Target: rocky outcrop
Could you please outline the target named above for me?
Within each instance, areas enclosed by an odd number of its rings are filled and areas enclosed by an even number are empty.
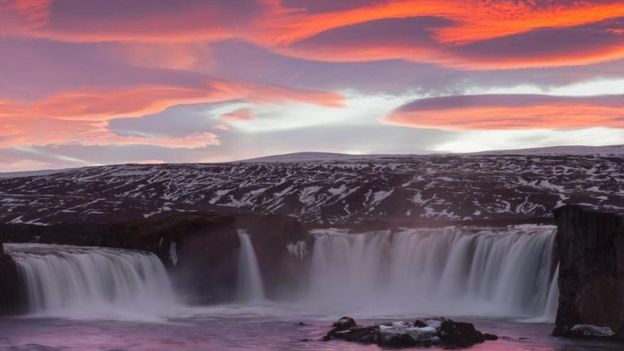
[[[558,228],[556,241],[560,264],[559,275],[559,284],[560,296],[555,328],[552,334],[560,336],[580,336],[575,326],[584,325],[611,328],[619,338],[624,337],[624,217],[616,214],[602,213],[577,206],[565,206],[556,209],[554,212]]]
[[[367,344],[376,344],[383,347],[406,347],[439,345],[449,348],[468,347],[489,340],[496,340],[497,336],[490,334],[484,334],[477,330],[472,323],[458,322],[444,318],[434,318],[419,320],[413,322],[405,321],[377,324],[370,326],[359,326],[351,317],[343,317],[334,323],[332,328],[322,340],[327,341],[336,339]]]
[[[312,238],[307,229],[298,222],[295,218],[281,215],[235,215],[237,228],[245,229],[250,235],[252,240],[263,278],[266,296],[275,298],[292,296],[293,289],[299,286],[304,275],[302,273],[306,269],[313,243]]]
[[[19,224],[0,224],[0,239],[9,242],[30,242],[109,247],[150,251],[157,255],[169,269],[175,284],[191,302],[208,303],[230,300],[234,295],[237,282],[239,243],[237,230],[244,229],[250,234],[268,288],[267,295],[271,297],[289,289],[301,275],[305,255],[298,255],[307,248],[308,232],[295,219],[285,216],[240,215],[205,213],[189,213],[110,224],[70,223],[46,226]],[[293,252],[293,247],[297,248],[298,252]]]
[[[13,259],[8,255],[4,253],[3,245],[0,241],[0,315],[19,312],[22,306],[22,302],[20,298],[21,294],[20,295],[21,288],[16,265]]]

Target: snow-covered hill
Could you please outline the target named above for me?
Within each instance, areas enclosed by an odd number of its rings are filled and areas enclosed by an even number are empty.
[[[558,146],[538,148],[507,150],[485,151],[477,154],[502,155],[579,155],[590,155],[613,156],[619,156],[624,157],[624,145],[595,146],[573,145],[568,146]]]
[[[150,216],[176,211],[219,210],[247,211],[293,215],[309,224],[340,224],[371,220],[380,220],[404,223],[440,220],[452,222],[488,219],[513,219],[539,217],[549,217],[554,207],[566,203],[584,204],[591,207],[620,211],[624,210],[624,158],[595,155],[465,155],[381,156],[377,155],[323,160],[285,160],[272,162],[266,160],[213,164],[120,165],[77,169],[43,176],[0,179],[0,222],[51,223],[86,220],[100,222]]]

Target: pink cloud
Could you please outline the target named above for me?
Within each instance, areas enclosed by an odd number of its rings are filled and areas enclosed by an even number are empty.
[[[211,103],[238,100],[261,104],[294,101],[334,107],[341,106],[342,96],[336,93],[295,89],[230,81],[221,81],[213,80],[199,87],[191,87],[167,85],[148,85],[119,89],[99,89],[68,91],[28,103],[8,100],[0,101],[0,118],[3,128],[0,132],[0,147],[77,143],[86,145],[97,144],[147,144],[175,148],[194,148],[219,144],[218,136],[213,133],[199,133],[180,137],[144,136],[126,136],[118,135],[110,131],[107,122],[115,118],[128,117],[140,117],[161,112],[170,107],[183,104]]]
[[[0,101],[0,118],[20,116],[27,118],[32,117],[43,117],[67,120],[107,120],[123,117],[138,117],[163,111],[169,107],[182,104],[210,103],[237,99],[257,103],[279,103],[291,101],[295,101],[333,107],[341,107],[343,98],[341,94],[329,92],[315,91],[231,81],[221,81],[213,80],[199,87],[192,87],[168,85],[147,85],[135,87],[115,89],[97,89],[69,91],[58,94],[27,104],[14,101]]]
[[[403,106],[385,118],[384,122],[392,124],[418,128],[434,128],[456,130],[470,129],[483,130],[510,129],[535,129],[603,127],[624,128],[624,95],[584,97],[566,97],[543,95],[473,95],[471,96],[451,96],[418,100]]]
[[[159,46],[152,43],[171,45],[175,43],[202,44],[228,39],[248,41],[280,53],[325,61],[367,61],[385,59],[401,59],[464,68],[505,68],[580,65],[624,58],[624,45],[621,34],[621,24],[603,27],[597,24],[624,18],[624,5],[618,1],[533,2],[476,0],[463,2],[448,0],[358,1],[347,6],[321,2],[315,6],[289,1],[283,4],[278,1],[205,1],[193,0],[180,4],[164,1],[135,1],[95,0],[79,4],[62,0],[50,2],[42,0],[10,2],[0,20],[7,23],[3,29],[6,34],[65,41],[131,43],[121,50],[120,56],[136,64],[144,60],[147,67],[193,68],[197,63],[193,56],[200,58],[206,54],[189,48],[159,51]],[[563,44],[550,48],[541,44],[540,35],[548,31],[558,33]],[[418,18],[436,18],[445,24],[437,25],[413,23]],[[381,22],[386,24],[374,31],[370,28]],[[580,35],[584,40],[574,41]]]

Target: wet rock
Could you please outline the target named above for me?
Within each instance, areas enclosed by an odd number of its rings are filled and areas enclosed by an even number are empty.
[[[583,334],[572,330],[576,325],[591,325],[611,328],[618,338],[624,337],[624,217],[616,214],[598,212],[578,206],[564,206],[554,210],[558,228],[556,238],[558,255],[560,263],[559,276],[559,285],[560,295],[556,321],[553,335],[578,337]]]
[[[475,344],[484,342],[485,338],[482,333],[475,329],[474,325],[470,323],[460,322],[455,322],[451,320],[443,320],[441,324],[440,336],[445,344],[455,345],[459,347],[467,347]]]
[[[4,253],[3,245],[0,241],[0,315],[7,314],[12,314],[20,312],[23,307],[23,304],[20,297],[21,285],[19,278],[16,264],[10,256]]]
[[[485,340],[490,341],[498,340],[498,336],[493,334],[487,333],[483,333],[483,336]]]
[[[331,325],[339,330],[342,330],[356,327],[357,325],[354,319],[350,317],[341,317],[340,319],[335,322]]]
[[[419,345],[428,346],[441,343],[439,332],[440,323],[436,320],[428,320],[427,322],[419,321],[415,321],[418,323],[400,322],[396,322],[389,324],[383,324],[379,326],[381,337],[379,341],[379,345],[390,346],[410,346]],[[425,325],[420,327],[416,325]]]
[[[141,219],[111,223],[68,223],[45,226],[21,224],[0,224],[0,239],[10,242],[31,242],[89,246],[98,246],[149,251],[157,255],[167,267],[176,286],[188,293],[187,301],[194,304],[218,303],[231,300],[236,294],[238,263],[237,259],[240,246],[237,229],[246,229],[250,235],[261,267],[267,296],[271,297],[282,291],[295,288],[307,263],[300,257],[293,256],[288,250],[288,244],[299,243],[304,248],[310,237],[306,229],[293,218],[281,215],[225,214],[199,212],[164,215]]]
[[[574,337],[611,337],[615,335],[612,329],[608,327],[602,327],[591,325],[583,324],[579,324],[572,327],[569,332],[569,336]]]
[[[336,339],[367,344],[375,344],[386,347],[401,347],[441,345],[447,347],[468,347],[486,340],[496,340],[497,336],[490,334],[486,336],[474,328],[471,323],[456,322],[443,318],[437,318],[422,320],[417,320],[413,322],[401,321],[361,327],[352,318],[344,317],[333,324],[334,328],[323,337],[325,341]]]

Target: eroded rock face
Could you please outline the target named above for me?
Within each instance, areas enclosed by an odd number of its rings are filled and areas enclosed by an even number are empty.
[[[472,323],[458,322],[444,318],[435,318],[413,321],[399,321],[370,326],[359,326],[351,317],[343,317],[333,324],[333,329],[322,339],[326,341],[335,339],[368,344],[375,344],[386,347],[407,347],[441,345],[445,347],[458,348],[468,347],[488,340],[495,340],[497,336],[490,334],[484,334],[477,330]]]
[[[621,339],[624,335],[624,217],[616,214],[601,213],[576,206],[565,206],[554,210],[558,228],[557,239],[558,254],[560,263],[559,280],[560,297],[555,329],[552,334],[560,336],[581,336],[584,334],[571,330],[577,325],[587,325],[610,328]]]
[[[22,306],[22,302],[20,300],[20,295],[21,288],[16,265],[14,261],[11,257],[4,253],[3,244],[0,241],[0,315],[7,314],[11,314],[19,312]]]
[[[183,288],[183,293],[194,303],[213,303],[231,300],[236,294],[239,249],[240,245],[237,230],[244,229],[250,234],[262,271],[263,279],[267,288],[266,295],[272,297],[289,289],[288,284],[295,284],[300,276],[307,256],[305,250],[309,245],[310,238],[305,228],[291,217],[276,215],[267,216],[238,214],[191,213],[108,224],[70,223],[46,226],[19,224],[0,224],[0,239],[10,242],[31,242],[89,246],[98,246],[150,251],[157,255],[170,271],[175,285]]]
[[[293,290],[299,286],[304,276],[303,272],[307,269],[313,242],[312,238],[307,229],[298,222],[295,218],[281,215],[264,215],[240,214],[235,216],[237,228],[245,229],[251,238],[262,274],[266,296],[270,298],[278,298],[282,295],[291,296]]]

